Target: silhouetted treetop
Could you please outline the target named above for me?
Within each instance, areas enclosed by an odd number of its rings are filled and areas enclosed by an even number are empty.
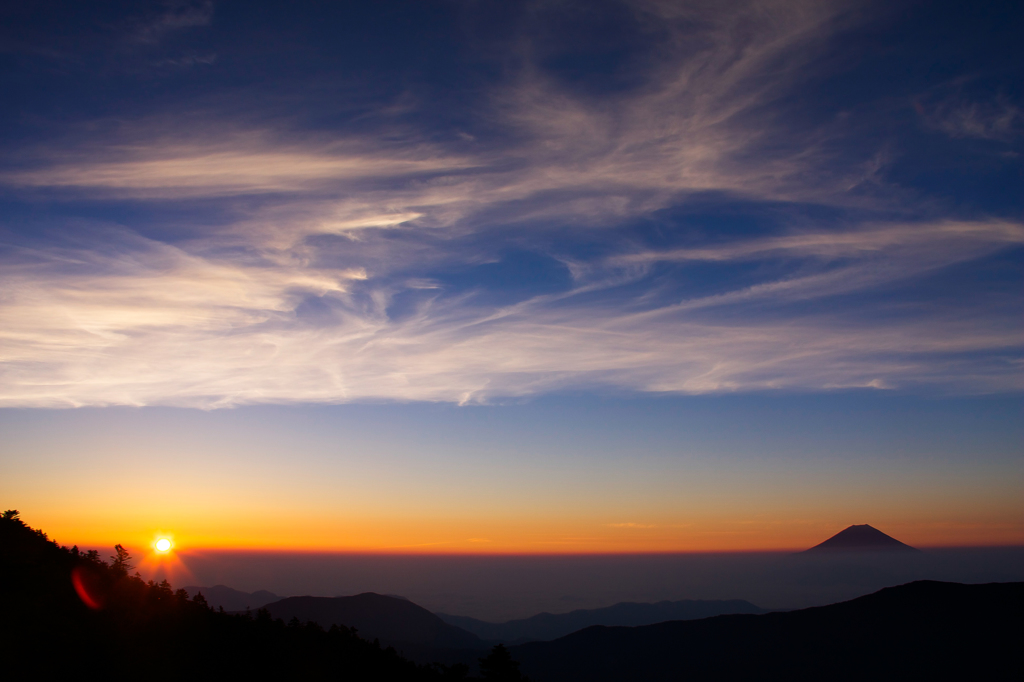
[[[126,575],[133,567],[130,561],[131,557],[129,553],[120,543],[114,546],[115,554],[110,557],[112,561],[111,567],[118,575]]]
[[[488,656],[479,660],[480,669],[483,679],[504,682],[515,682],[525,680],[519,670],[519,663],[513,660],[509,651],[503,644],[497,644],[491,651]]]

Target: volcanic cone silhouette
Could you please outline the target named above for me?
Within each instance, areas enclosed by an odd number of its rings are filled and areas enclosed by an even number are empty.
[[[825,541],[807,550],[808,553],[816,553],[836,551],[876,551],[881,550],[920,551],[899,541],[867,524],[862,525],[852,525]]]

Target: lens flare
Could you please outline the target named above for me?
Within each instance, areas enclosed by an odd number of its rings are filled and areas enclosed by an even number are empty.
[[[102,601],[98,583],[94,575],[82,566],[77,566],[72,570],[71,577],[73,586],[80,599],[90,608],[96,610],[102,608]]]

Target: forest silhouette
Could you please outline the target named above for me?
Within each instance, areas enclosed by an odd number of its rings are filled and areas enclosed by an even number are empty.
[[[254,613],[232,614],[211,608],[200,592],[191,598],[184,589],[175,590],[168,582],[145,581],[133,570],[131,554],[121,545],[116,545],[108,563],[94,550],[83,552],[57,544],[44,533],[25,524],[14,509],[0,514],[0,598],[3,604],[0,634],[7,671],[76,671],[105,668],[123,671],[146,670],[147,677],[162,679],[188,677],[204,679],[243,676],[355,680],[468,680],[468,665],[417,664],[402,657],[395,649],[362,639],[354,629],[338,625],[326,629],[315,623],[274,619],[265,608]],[[523,680],[505,647],[497,647],[479,663],[485,680]]]

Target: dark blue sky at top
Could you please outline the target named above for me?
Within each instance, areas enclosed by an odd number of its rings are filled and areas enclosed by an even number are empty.
[[[521,68],[525,53],[567,88],[595,96],[640,86],[639,67],[657,58],[658,27],[636,21],[621,2],[597,2],[585,4],[461,2],[313,3],[306,5],[248,2],[193,3],[39,2],[6,4],[0,38],[0,78],[5,94],[0,120],[8,164],[18,164],[21,149],[75,135],[76,125],[100,128],[145,115],[195,116],[208,112],[248,122],[284,124],[289,131],[376,132],[382,120],[394,124],[398,137],[405,126],[452,145],[466,132],[498,145],[515,142],[480,115],[484,89]],[[849,116],[851,133],[836,151],[838,157],[868,146],[886,146],[894,158],[887,179],[940,201],[944,210],[1020,216],[1021,140],[951,139],[923,126],[921,112],[952,96],[1021,105],[1024,69],[1019,46],[1024,10],[1018,3],[906,2],[862,4],[853,11],[873,15],[828,38],[821,57],[783,101],[770,104],[794,132],[840,116]],[[151,25],[169,9],[178,16],[209,12],[209,24],[161,30]],[[132,210],[104,205],[100,211]]]
[[[485,158],[490,170],[514,172],[531,164],[524,131],[501,120],[493,91],[537,72],[558,91],[600,108],[602,101],[642,93],[666,59],[685,59],[705,48],[701,14],[694,14],[692,40],[668,55],[669,28],[621,3],[398,2],[297,4],[224,1],[215,3],[65,2],[7,3],[0,14],[0,142],[5,150],[0,172],[16,174],[48,167],[56,159],[105,159],[141,141],[172,141],[221,126],[270,132],[276,144],[328,148],[332,139],[372,139],[378,152],[429,144],[450,154]],[[814,229],[837,234],[864,225],[952,220],[1022,220],[1024,176],[1024,63],[1020,49],[1024,12],[1020,3],[850,3],[825,34],[807,40],[816,56],[801,63],[786,52],[769,62],[769,70],[792,73],[786,84],[735,115],[735,126],[770,124],[772,131],[736,155],[736,164],[791,158],[805,144],[826,160],[806,169],[808,184],[841,176],[854,167],[875,167],[840,200],[746,194],[728,189],[683,189],[677,198],[648,209],[631,210],[595,229],[592,217],[532,209],[605,194],[605,188],[556,187],[478,207],[470,220],[445,230],[400,228],[374,236],[380,251],[398,244],[413,255],[374,275],[388,283],[427,281],[392,293],[385,312],[400,322],[434,299],[497,307],[574,290],[573,268],[628,253],[717,246]],[[5,247],[15,260],[59,244],[128,254],[120,229],[166,244],[186,244],[252,215],[303,203],[303,188],[287,194],[249,190],[224,196],[134,197],[66,187],[0,186]],[[997,310],[1003,325],[1021,305],[1020,244],[971,259],[823,297],[801,296],[775,301],[738,301],[727,311],[691,313],[735,323],[753,315],[805,323],[841,310],[848,325],[904,318],[937,309],[968,312],[981,301]],[[841,273],[852,261],[844,257],[809,264],[798,254],[745,259],[652,262],[643,274],[546,304],[553,310],[591,304],[639,312],[808,274]],[[366,259],[344,234],[307,236],[311,264],[359,268]],[[315,292],[302,294],[294,316],[310,325],[331,324],[342,304]],[[232,241],[207,247],[204,253],[262,262],[266,253]],[[977,113],[977,134],[951,120],[967,110]],[[449,180],[474,176],[474,165],[447,173]]]

